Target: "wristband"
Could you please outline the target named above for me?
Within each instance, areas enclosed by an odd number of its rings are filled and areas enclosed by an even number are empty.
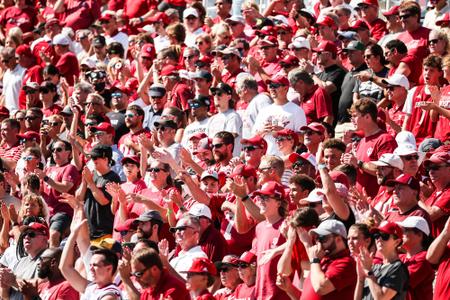
[[[313,258],[310,263],[312,264],[319,263],[320,263],[320,259],[318,258]]]
[[[320,163],[319,165],[318,163],[318,169],[320,170],[328,168],[326,167],[328,166],[324,163]]]
[[[374,272],[371,270],[366,274],[369,276],[374,276]]]
[[[250,196],[248,195],[245,196],[241,198],[242,202],[244,202],[248,200],[249,198],[250,200]]]
[[[358,159],[357,164],[358,168],[362,168],[364,163],[363,161],[359,160]]]

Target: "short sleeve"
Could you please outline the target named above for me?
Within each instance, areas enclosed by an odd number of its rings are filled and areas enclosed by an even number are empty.
[[[346,258],[333,261],[328,267],[324,275],[332,282],[334,287],[339,291],[355,283],[357,279],[356,268],[354,260],[350,257],[346,257]]]
[[[416,89],[416,87],[413,87],[408,93],[406,100],[404,104],[403,111],[405,114],[410,115],[412,114],[413,107],[412,106],[413,101],[413,97],[415,93]]]
[[[408,272],[405,266],[399,261],[395,262],[397,263],[392,264],[390,269],[388,270],[386,274],[379,279],[378,282],[381,286],[389,288],[394,290],[398,293],[400,293],[404,290],[406,285],[408,285],[409,279]]]

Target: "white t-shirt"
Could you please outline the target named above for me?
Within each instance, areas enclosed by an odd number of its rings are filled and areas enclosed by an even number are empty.
[[[266,123],[271,123],[271,124],[280,126],[286,129],[290,129],[294,131],[299,131],[302,126],[306,125],[306,117],[304,112],[302,108],[292,102],[288,102],[283,105],[272,104],[262,109],[259,113],[257,117],[252,131],[254,136],[258,132],[263,131]],[[271,133],[264,135],[264,138],[268,144],[268,148],[266,154],[271,155],[276,155],[282,157],[281,153],[278,150],[276,144],[275,139]]]
[[[197,29],[194,32],[190,33],[186,32],[185,45],[188,47],[194,47],[196,46],[195,43],[197,36],[202,35],[200,34],[204,33],[203,29],[201,27]]]
[[[202,250],[200,246],[196,246],[186,251],[180,251],[177,257],[176,257],[171,260],[170,261],[170,265],[185,279],[187,279],[187,274],[183,272],[187,272],[190,268],[194,259],[196,258],[200,258],[202,257],[207,258],[207,257],[206,253]]]
[[[243,127],[242,137],[245,139],[251,138],[253,136],[252,131],[254,124],[259,113],[263,108],[272,104],[272,99],[268,95],[264,93],[260,93],[253,98],[248,105],[247,109],[245,111],[242,115]]]
[[[208,129],[208,137],[213,139],[215,134],[222,131],[226,131],[235,134],[235,139],[233,156],[239,156],[241,151],[241,146],[240,142],[242,135],[242,131],[243,125],[242,120],[238,113],[234,109],[230,109],[222,113],[219,113],[209,118],[209,121],[207,125]]]
[[[19,108],[19,94],[22,87],[22,80],[25,73],[26,69],[21,66],[18,63],[13,70],[7,69],[3,77],[3,94],[5,98],[5,106],[9,111],[12,116]]]
[[[128,36],[126,33],[122,32],[119,31],[117,34],[111,37],[105,37],[106,43],[108,45],[113,42],[118,42],[123,45],[125,57],[127,55],[128,45]]]
[[[81,296],[80,300],[100,300],[104,297],[108,295],[115,295],[117,300],[122,299],[123,299],[121,291],[115,284],[111,284],[105,287],[101,288],[99,288],[97,284],[93,283],[91,283],[85,288],[85,293]]]
[[[203,133],[207,134],[209,118],[205,118],[204,120],[200,121],[195,121],[188,125],[185,128],[182,140],[182,146],[187,149],[188,148],[188,144],[189,138],[195,134],[199,133]],[[188,149],[191,150],[193,149]]]
[[[169,36],[159,36],[159,35],[154,38],[154,44],[156,53],[158,53],[162,50],[170,46],[170,41],[168,37]]]

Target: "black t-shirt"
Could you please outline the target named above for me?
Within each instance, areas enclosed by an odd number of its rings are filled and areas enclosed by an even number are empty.
[[[337,220],[343,223],[348,233],[350,227],[356,223],[356,219],[354,214],[353,211],[349,205],[349,215],[346,221],[342,219],[333,212],[329,216],[322,220],[322,221],[327,220]]]
[[[115,112],[111,111],[105,115],[110,119],[111,124],[115,131],[114,142],[114,144],[117,144],[121,137],[129,132],[129,128],[126,127],[125,120],[125,114],[126,110],[124,110],[119,112]]]
[[[342,92],[341,88],[346,72],[344,69],[335,64],[324,69],[324,71],[317,74],[318,78],[326,83],[328,81],[333,83],[336,87],[336,91],[330,94],[332,100],[332,104],[334,119],[336,124],[337,119],[338,107],[340,97]]]
[[[106,187],[107,183],[112,182],[120,183],[121,181],[119,176],[115,172],[111,171],[101,176],[97,175],[97,172],[94,172],[93,179],[97,187],[102,191],[104,195],[110,202],[106,205],[102,205],[96,201],[89,187],[86,192],[84,208],[87,219],[89,223],[90,235],[90,239],[95,239],[108,234],[112,234],[113,230],[114,216],[111,210],[111,195],[106,192]]]
[[[399,260],[395,261],[395,262],[387,264],[375,264],[372,268],[374,275],[377,279],[377,283],[382,287],[386,287],[394,290],[398,293],[391,299],[396,300],[403,300],[406,296],[409,283],[409,275],[407,267]],[[374,298],[370,291],[367,278],[364,283],[363,294],[362,300],[370,300],[374,299]]]
[[[353,90],[355,86],[356,82],[354,75],[358,74],[358,73],[367,69],[367,65],[364,63],[357,68],[353,69],[345,75],[342,85],[341,90],[342,92],[339,100],[338,109],[338,115],[337,119],[338,123],[345,123],[351,121],[350,115],[348,112],[353,102]]]

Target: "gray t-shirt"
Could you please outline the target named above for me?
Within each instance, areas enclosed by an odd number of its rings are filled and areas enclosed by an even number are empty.
[[[409,281],[409,275],[407,267],[399,260],[389,264],[378,264],[374,265],[372,269],[374,273],[374,275],[377,279],[377,283],[382,287],[386,287],[394,290],[398,293],[391,299],[397,300],[401,300],[405,299],[407,292]],[[373,300],[374,298],[370,291],[367,278],[364,283],[363,294],[362,300]]]
[[[42,252],[32,259],[30,256],[22,257],[12,270],[16,277],[22,279],[32,279],[37,277],[37,264],[38,266],[40,256]],[[10,292],[10,300],[23,300],[23,295],[15,289],[11,287]]]

